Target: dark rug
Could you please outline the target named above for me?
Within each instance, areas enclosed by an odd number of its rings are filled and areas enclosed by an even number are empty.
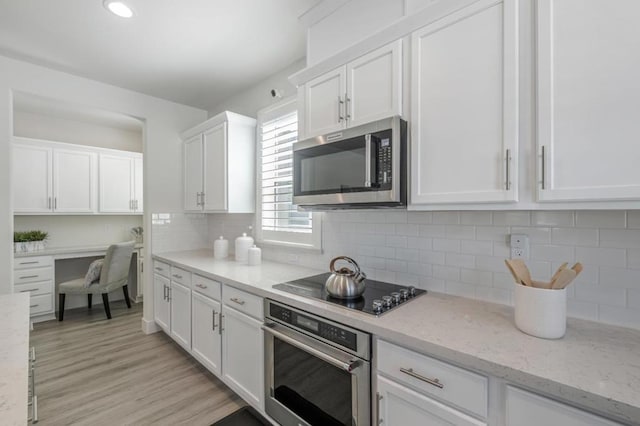
[[[215,423],[211,426],[270,426],[271,424],[254,409],[248,406],[245,406]]]

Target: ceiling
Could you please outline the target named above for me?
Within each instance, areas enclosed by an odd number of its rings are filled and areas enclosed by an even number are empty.
[[[305,56],[305,29],[297,18],[313,7],[319,0],[127,0],[136,13],[132,19],[119,18],[103,8],[103,0],[0,0],[0,54],[42,65],[143,93],[208,110],[234,94],[255,84]]]

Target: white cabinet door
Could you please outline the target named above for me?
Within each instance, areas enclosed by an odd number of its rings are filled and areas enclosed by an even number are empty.
[[[193,291],[192,296],[192,355],[206,367],[206,368],[217,376],[221,376],[221,360],[222,356],[221,345],[222,339],[219,321],[221,317],[221,303]]]
[[[640,2],[633,0],[608,1],[604,0],[539,0],[537,4],[538,64],[538,163],[538,197],[539,201],[576,200],[621,200],[640,199],[640,144],[638,138],[640,127],[638,116],[640,109],[640,55],[636,54],[640,39]]]
[[[345,114],[346,72],[345,67],[341,67],[336,70],[329,72],[306,83],[303,88],[304,92],[303,114],[301,118],[303,123],[303,134],[300,138],[306,138],[324,134],[345,128],[346,124]]]
[[[53,207],[52,192],[52,149],[44,147],[13,144],[13,169],[12,173],[13,189],[13,207],[15,213],[32,213],[51,212]]]
[[[478,426],[487,424],[465,414],[381,376],[377,376],[377,399],[378,419],[380,424],[387,425],[418,426],[430,425],[437,426],[441,425]],[[518,423],[507,423],[514,426]]]
[[[478,2],[412,34],[412,143],[411,204],[495,202],[517,201],[518,128],[517,15],[515,0],[506,0],[500,3]]]
[[[264,370],[263,353],[264,349],[263,334],[261,327],[261,322],[231,308],[224,304],[223,309],[223,381],[246,400],[259,409],[264,409]]]
[[[203,157],[204,161],[203,186],[204,197],[203,207],[205,211],[225,211],[227,207],[227,154],[226,150],[227,130],[226,123],[223,123],[203,133]]]
[[[105,213],[131,213],[133,209],[133,159],[130,157],[104,154],[100,154],[100,212]]]
[[[171,286],[169,294],[171,315],[170,330],[170,334],[173,339],[184,348],[189,351],[191,350],[191,290],[188,288],[171,280]]]
[[[199,134],[184,142],[184,209],[187,211],[201,211],[202,208],[200,200],[203,189],[203,160],[202,135]]]
[[[94,213],[96,209],[96,181],[97,153],[58,149],[53,150],[53,181],[54,185],[53,198],[54,211],[60,213]]]
[[[141,213],[144,211],[143,204],[143,158],[134,158],[134,180],[133,184],[134,188],[134,207],[136,212]]]
[[[351,62],[347,66],[347,97],[346,101],[347,113],[346,117],[348,126],[354,126],[397,115],[401,115],[402,111],[401,95],[402,91],[402,39],[385,46]]]
[[[551,400],[507,385],[506,400],[506,425],[528,426],[549,425],[576,426],[621,426],[620,424],[610,421],[583,411]]]
[[[170,333],[170,303],[167,297],[170,289],[170,280],[158,274],[154,273],[153,277],[154,295],[154,320],[166,333]]]

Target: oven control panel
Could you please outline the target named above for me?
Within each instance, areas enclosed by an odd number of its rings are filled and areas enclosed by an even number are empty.
[[[291,325],[308,333],[313,334],[338,345],[357,352],[357,335],[350,331],[335,325],[323,321],[315,317],[303,315],[297,312],[279,305],[269,304],[269,316],[273,318]]]

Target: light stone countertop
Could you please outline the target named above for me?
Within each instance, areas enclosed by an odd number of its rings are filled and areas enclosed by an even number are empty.
[[[29,293],[0,295],[0,424],[5,425],[25,425],[27,421],[27,415],[29,363],[29,332],[30,328],[29,317]]]
[[[633,424],[640,424],[640,331],[569,318],[565,337],[557,340],[539,339],[520,332],[514,325],[512,307],[431,292],[421,296],[400,308],[378,317],[351,310],[272,289],[275,284],[325,272],[298,266],[265,261],[259,266],[242,265],[230,260],[215,260],[209,250],[154,254],[154,258],[168,262],[232,286],[291,305],[371,333],[377,337],[510,382]]]
[[[90,245],[88,246],[55,247],[48,247],[43,250],[28,252],[14,252],[14,258],[18,258],[38,256],[43,256],[66,257],[69,255],[72,257],[79,257],[74,254],[81,256],[88,253],[99,252],[106,252],[109,246],[110,245]],[[136,250],[143,248],[142,243],[138,243],[134,246]]]

